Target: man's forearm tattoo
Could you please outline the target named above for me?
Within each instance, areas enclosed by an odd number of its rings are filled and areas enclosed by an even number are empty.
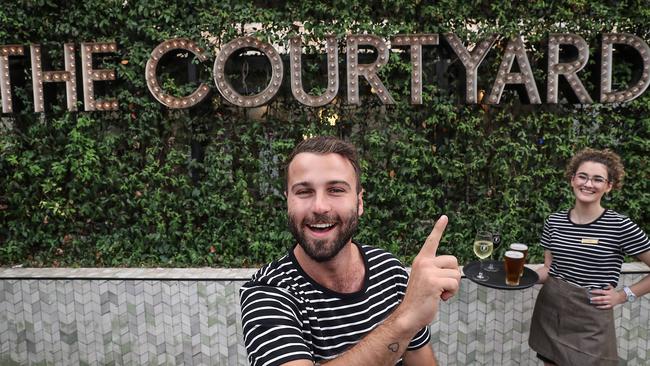
[[[394,353],[398,352],[399,348],[399,344],[396,342],[388,345],[388,349],[392,352]]]

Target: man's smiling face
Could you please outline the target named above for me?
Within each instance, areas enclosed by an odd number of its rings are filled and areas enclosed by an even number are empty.
[[[357,192],[356,185],[357,179],[355,171],[351,163],[343,156],[332,153],[326,154],[300,153],[294,157],[288,168],[287,200],[288,204],[289,227],[297,242],[312,259],[319,262],[325,262],[335,257],[346,244],[350,243],[352,237],[357,230],[358,218],[363,212],[362,192]]]

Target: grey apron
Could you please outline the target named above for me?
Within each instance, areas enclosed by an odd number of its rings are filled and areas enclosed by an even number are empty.
[[[551,360],[559,366],[588,365],[617,366],[618,362],[615,325],[612,309],[602,310],[597,308],[589,303],[589,295],[587,289],[573,285],[559,279],[549,276],[537,297],[532,319],[529,340],[530,347],[541,355]]]

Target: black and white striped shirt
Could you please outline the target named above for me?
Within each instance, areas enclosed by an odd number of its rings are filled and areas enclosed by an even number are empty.
[[[357,244],[364,258],[366,269],[364,288],[358,292],[349,294],[336,293],[318,284],[305,273],[298,264],[292,250],[286,256],[263,267],[240,290],[241,310],[243,333],[250,364],[254,366],[280,365],[291,360],[306,359],[319,362],[334,358],[359,342],[361,338],[383,322],[404,297],[408,279],[408,274],[402,264],[391,254],[381,249]],[[431,335],[427,327],[417,333],[408,346],[409,351],[428,345]],[[402,365],[401,359],[397,364]]]
[[[611,210],[607,210],[597,219],[591,223],[582,225],[573,223],[569,217],[569,210],[563,210],[549,216],[545,223],[541,240],[541,245],[552,252],[552,261],[549,274],[554,277],[562,279],[572,284],[586,288],[601,288],[607,285],[617,286],[625,255],[634,256],[650,250],[650,241],[647,235],[633,222],[627,217]]]

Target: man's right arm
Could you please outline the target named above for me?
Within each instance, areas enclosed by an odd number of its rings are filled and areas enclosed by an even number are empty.
[[[366,336],[356,345],[338,357],[330,361],[321,363],[329,366],[344,365],[348,366],[359,365],[388,365],[393,366],[403,355],[409,343],[411,338],[416,333],[407,332],[404,326],[398,324],[399,319],[388,317],[384,323],[376,328]],[[312,361],[306,360],[296,360],[283,364],[283,366],[313,366]]]
[[[413,263],[405,296],[402,302],[384,322],[367,335],[356,345],[340,356],[326,363],[329,366],[339,366],[394,365],[404,354],[410,341],[417,332],[431,323],[437,314],[440,298],[445,301],[453,296],[458,290],[460,283],[460,274],[456,257],[450,256],[436,256],[437,249],[448,219],[444,216],[439,219]],[[309,366],[314,364],[310,361],[302,360],[298,360],[283,364],[285,366]],[[435,366],[435,361],[432,357],[431,364]]]
[[[242,325],[243,334],[249,360],[252,366],[265,365],[277,365],[285,361],[311,358],[311,352],[302,332],[302,317],[295,299],[288,293],[276,287],[250,284],[241,287],[240,297],[241,303]]]

